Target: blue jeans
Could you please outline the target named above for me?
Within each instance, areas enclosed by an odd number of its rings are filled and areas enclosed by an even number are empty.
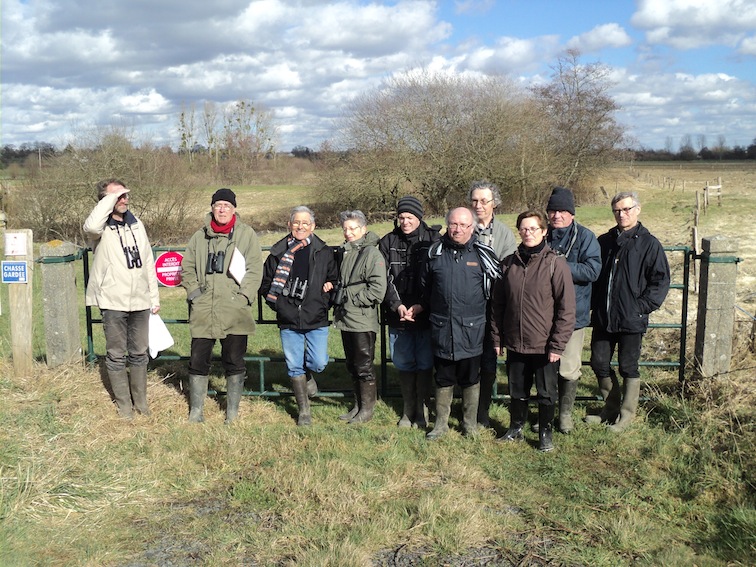
[[[147,366],[149,359],[148,353],[149,339],[149,309],[129,312],[101,309],[104,336],[106,340],[106,355],[105,364],[107,369],[113,371],[123,370],[128,360],[129,366]]]
[[[408,372],[413,372],[433,369],[433,355],[430,329],[397,329],[389,327],[389,346],[393,364],[399,371]]]
[[[281,329],[280,334],[287,370],[289,377],[304,375],[307,369],[316,374],[322,372],[329,362],[328,349],[329,326],[315,329],[307,330]]]

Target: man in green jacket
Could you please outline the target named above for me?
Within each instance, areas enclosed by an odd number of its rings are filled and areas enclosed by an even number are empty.
[[[206,396],[213,348],[217,338],[221,344],[221,359],[227,382],[226,424],[231,423],[237,416],[246,373],[244,357],[247,349],[248,335],[253,334],[255,329],[252,306],[256,299],[262,276],[262,255],[256,232],[242,221],[236,211],[236,196],[230,189],[222,188],[214,193],[211,202],[211,212],[206,215],[204,226],[191,237],[182,262],[182,286],[186,289],[190,310],[189,323],[192,340],[189,368],[190,396],[190,422],[202,422],[204,401]]]

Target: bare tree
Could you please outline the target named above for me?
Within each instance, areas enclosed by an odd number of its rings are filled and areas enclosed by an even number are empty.
[[[550,142],[553,172],[557,182],[572,186],[579,186],[581,181],[617,157],[624,140],[625,130],[614,118],[620,107],[608,93],[614,84],[610,81],[608,68],[600,63],[581,64],[579,60],[580,54],[578,50],[568,50],[564,56],[559,57],[553,71],[550,83],[531,89],[542,111],[549,119],[551,125]]]
[[[195,106],[193,102],[188,108],[182,104],[182,108],[178,118],[178,130],[180,138],[179,148],[179,152],[187,156],[191,163],[193,156],[193,151],[197,138],[197,132],[195,116]]]

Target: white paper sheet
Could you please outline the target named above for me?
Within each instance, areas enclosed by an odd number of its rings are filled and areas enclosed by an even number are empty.
[[[159,314],[151,313],[149,320],[149,353],[152,359],[156,358],[160,351],[165,350],[174,345],[174,341],[168,329]]]
[[[246,273],[246,261],[242,253],[236,248],[234,248],[228,270],[229,274],[234,278],[236,282],[240,285]]]

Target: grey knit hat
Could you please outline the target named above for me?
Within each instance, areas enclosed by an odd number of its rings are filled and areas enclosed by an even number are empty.
[[[412,196],[406,196],[399,199],[397,209],[397,215],[406,212],[410,213],[419,219],[422,219],[424,215],[424,210],[420,201],[416,198]]]

